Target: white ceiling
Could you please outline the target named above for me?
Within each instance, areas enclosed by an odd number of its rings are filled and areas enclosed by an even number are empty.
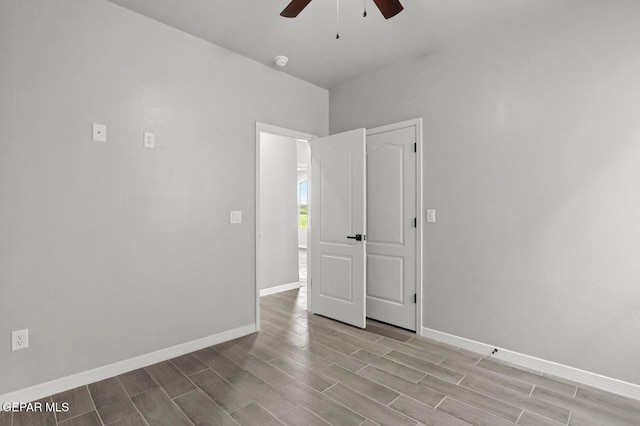
[[[124,7],[270,66],[275,55],[289,56],[289,62],[283,71],[289,74],[328,89],[391,64],[434,51],[457,40],[496,28],[508,22],[561,5],[566,0],[401,0],[405,9],[395,17],[385,21],[371,0],[340,0],[340,39],[336,41],[336,0],[313,0],[296,19],[280,18],[279,13],[287,5],[289,0],[108,0]],[[366,2],[368,17],[361,17]]]

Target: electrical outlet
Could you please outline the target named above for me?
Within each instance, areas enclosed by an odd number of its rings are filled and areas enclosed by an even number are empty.
[[[24,329],[22,330],[12,331],[12,351],[16,351],[21,349],[25,349],[29,347],[28,329]]]
[[[143,139],[143,146],[146,148],[154,148],[155,146],[155,135],[152,133],[148,132],[144,132]]]

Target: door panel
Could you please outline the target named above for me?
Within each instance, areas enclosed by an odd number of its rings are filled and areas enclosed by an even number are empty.
[[[368,231],[367,258],[367,316],[371,318],[412,330],[416,329],[416,307],[413,296],[416,292],[416,229],[413,221],[417,217],[416,204],[416,154],[413,149],[416,138],[416,127],[411,127],[375,134],[368,134],[367,139],[367,209]]]
[[[353,131],[314,140],[311,143],[312,164],[310,177],[311,197],[311,270],[310,291],[313,312],[359,327],[365,328],[365,285],[366,273],[365,264],[366,242],[346,238],[358,234],[365,234],[366,229],[365,144],[365,129],[358,129]]]

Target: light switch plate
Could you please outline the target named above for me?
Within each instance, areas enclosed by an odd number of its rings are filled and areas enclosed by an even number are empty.
[[[436,222],[436,210],[434,209],[427,209],[427,222],[432,222],[430,223]]]
[[[152,133],[148,132],[144,132],[143,141],[143,146],[146,148],[154,148],[155,146],[155,135]]]
[[[230,223],[235,224],[243,223],[242,222],[242,212],[240,211],[231,211],[230,214]]]
[[[103,124],[93,123],[93,141],[106,142],[106,125]]]

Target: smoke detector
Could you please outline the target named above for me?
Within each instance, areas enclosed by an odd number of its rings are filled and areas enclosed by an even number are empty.
[[[284,67],[287,63],[288,62],[288,58],[287,57],[282,55],[275,56],[273,60],[276,65],[280,67]]]

